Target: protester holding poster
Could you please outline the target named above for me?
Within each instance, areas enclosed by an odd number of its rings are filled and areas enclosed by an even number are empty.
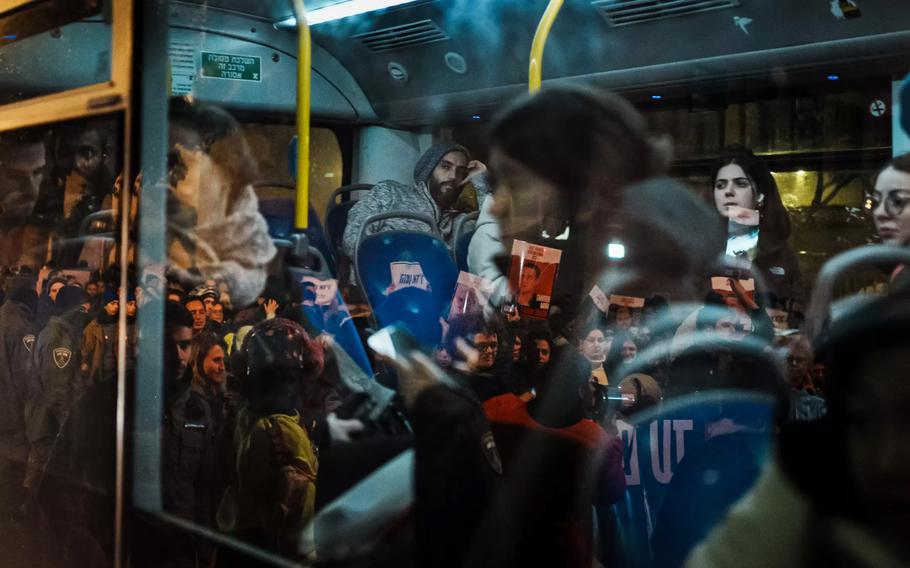
[[[482,313],[484,308],[489,302],[493,284],[481,277],[462,271],[459,275],[447,319],[450,321],[455,317],[459,315],[478,313]]]
[[[711,279],[713,292],[708,303],[723,304],[732,309],[731,318],[738,320],[742,330],[747,331],[769,341],[774,337],[774,325],[766,310],[760,307],[755,299],[755,290],[754,281],[748,280],[739,280],[732,278],[714,277]]]
[[[766,164],[750,150],[737,146],[726,151],[714,165],[711,175],[712,200],[718,214],[734,230],[729,235],[727,255],[748,258],[767,287],[767,297],[758,301],[768,307],[782,307],[791,311],[801,309],[806,297],[801,274],[796,257],[788,244],[791,228],[789,216],[783,205],[777,185]]]
[[[533,244],[516,239],[513,244],[509,278],[510,285],[515,292],[515,303],[518,307],[518,313],[522,318],[545,319],[549,313],[553,290],[561,257],[562,251],[548,247]]]
[[[305,326],[313,336],[326,336],[331,338],[333,344],[343,350],[350,359],[369,375],[373,374],[372,369],[359,337],[354,321],[340,293],[337,279],[321,279],[314,276],[306,275],[299,278],[302,295],[301,311]]]
[[[614,294],[609,297],[609,309],[607,313],[608,323],[608,328],[626,332],[631,330],[635,321],[641,321],[641,313],[645,304],[645,299],[641,297]]]

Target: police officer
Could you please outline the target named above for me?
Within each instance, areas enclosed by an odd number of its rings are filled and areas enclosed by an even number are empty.
[[[28,450],[25,424],[34,396],[31,382],[33,378],[31,356],[35,343],[35,337],[32,323],[37,297],[34,287],[34,280],[30,278],[16,278],[10,287],[8,300],[0,309],[0,512],[5,520],[13,509],[21,504],[22,498],[21,492]]]
[[[25,484],[32,495],[36,489],[55,439],[66,419],[71,408],[82,393],[84,386],[80,371],[81,344],[85,315],[90,306],[87,297],[82,289],[76,286],[66,286],[58,293],[47,325],[39,334],[34,349],[34,367],[42,392],[39,403],[29,419],[28,435],[31,446]]]

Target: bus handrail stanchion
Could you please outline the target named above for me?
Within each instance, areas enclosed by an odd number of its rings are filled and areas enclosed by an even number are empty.
[[[542,77],[542,64],[544,48],[551,28],[563,4],[563,0],[550,0],[550,1],[541,19],[538,24],[532,43],[529,62],[529,92],[534,93],[540,90]]]
[[[311,43],[311,36],[303,0],[292,0],[293,8],[297,22],[298,34],[297,89],[297,106],[296,123],[298,143],[297,151],[298,155],[296,173],[295,225],[296,229],[306,229],[308,225],[308,212],[309,208],[308,197],[309,189],[310,121],[311,71],[312,50]]]

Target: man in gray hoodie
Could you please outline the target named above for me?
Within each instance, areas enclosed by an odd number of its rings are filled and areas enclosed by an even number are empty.
[[[376,184],[365,199],[358,201],[350,211],[343,238],[343,252],[353,259],[363,225],[369,217],[385,212],[402,211],[424,215],[434,220],[437,227],[450,247],[454,248],[454,229],[463,214],[451,209],[468,181],[473,184],[477,193],[478,206],[481,207],[489,192],[486,176],[486,166],[478,160],[472,160],[467,149],[457,143],[449,142],[433,146],[424,153],[415,165],[413,187],[391,180],[385,180]],[[387,219],[368,226],[366,234],[400,230],[429,231],[425,223],[404,219]]]

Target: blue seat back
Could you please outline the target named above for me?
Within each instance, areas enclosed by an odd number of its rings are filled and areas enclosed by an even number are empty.
[[[394,324],[406,328],[428,353],[442,342],[442,330],[439,321],[439,306],[432,293],[416,288],[406,288],[391,293],[375,308],[374,315],[378,326],[383,327]]]
[[[407,232],[387,232],[371,235],[362,239],[357,249],[356,260],[358,278],[372,309],[378,314],[379,307],[386,303],[392,282],[391,266],[393,262],[418,262],[430,288],[421,302],[420,318],[432,318],[434,322],[442,313],[452,296],[457,280],[458,270],[446,245],[440,238],[432,234],[406,231]],[[382,321],[379,321],[379,325],[388,325]],[[387,310],[391,311],[391,306],[386,306]]]
[[[337,276],[337,270],[334,251],[331,247],[324,228],[312,204],[309,205],[308,228],[301,231],[294,229],[294,203],[293,198],[259,199],[259,210],[267,223],[270,236],[274,239],[289,239],[292,234],[302,233],[307,236],[309,245],[317,249],[323,256],[333,276]],[[293,191],[293,187],[288,184],[277,182],[256,182],[253,187],[274,187]]]
[[[627,485],[625,498],[614,506],[624,562],[631,566],[679,566],[693,546],[703,540],[714,526],[721,521],[730,507],[752,487],[765,463],[775,427],[775,400],[771,395],[742,391],[709,391],[682,396],[665,403],[662,407],[638,414],[628,421],[617,423],[624,450],[623,462]]]

